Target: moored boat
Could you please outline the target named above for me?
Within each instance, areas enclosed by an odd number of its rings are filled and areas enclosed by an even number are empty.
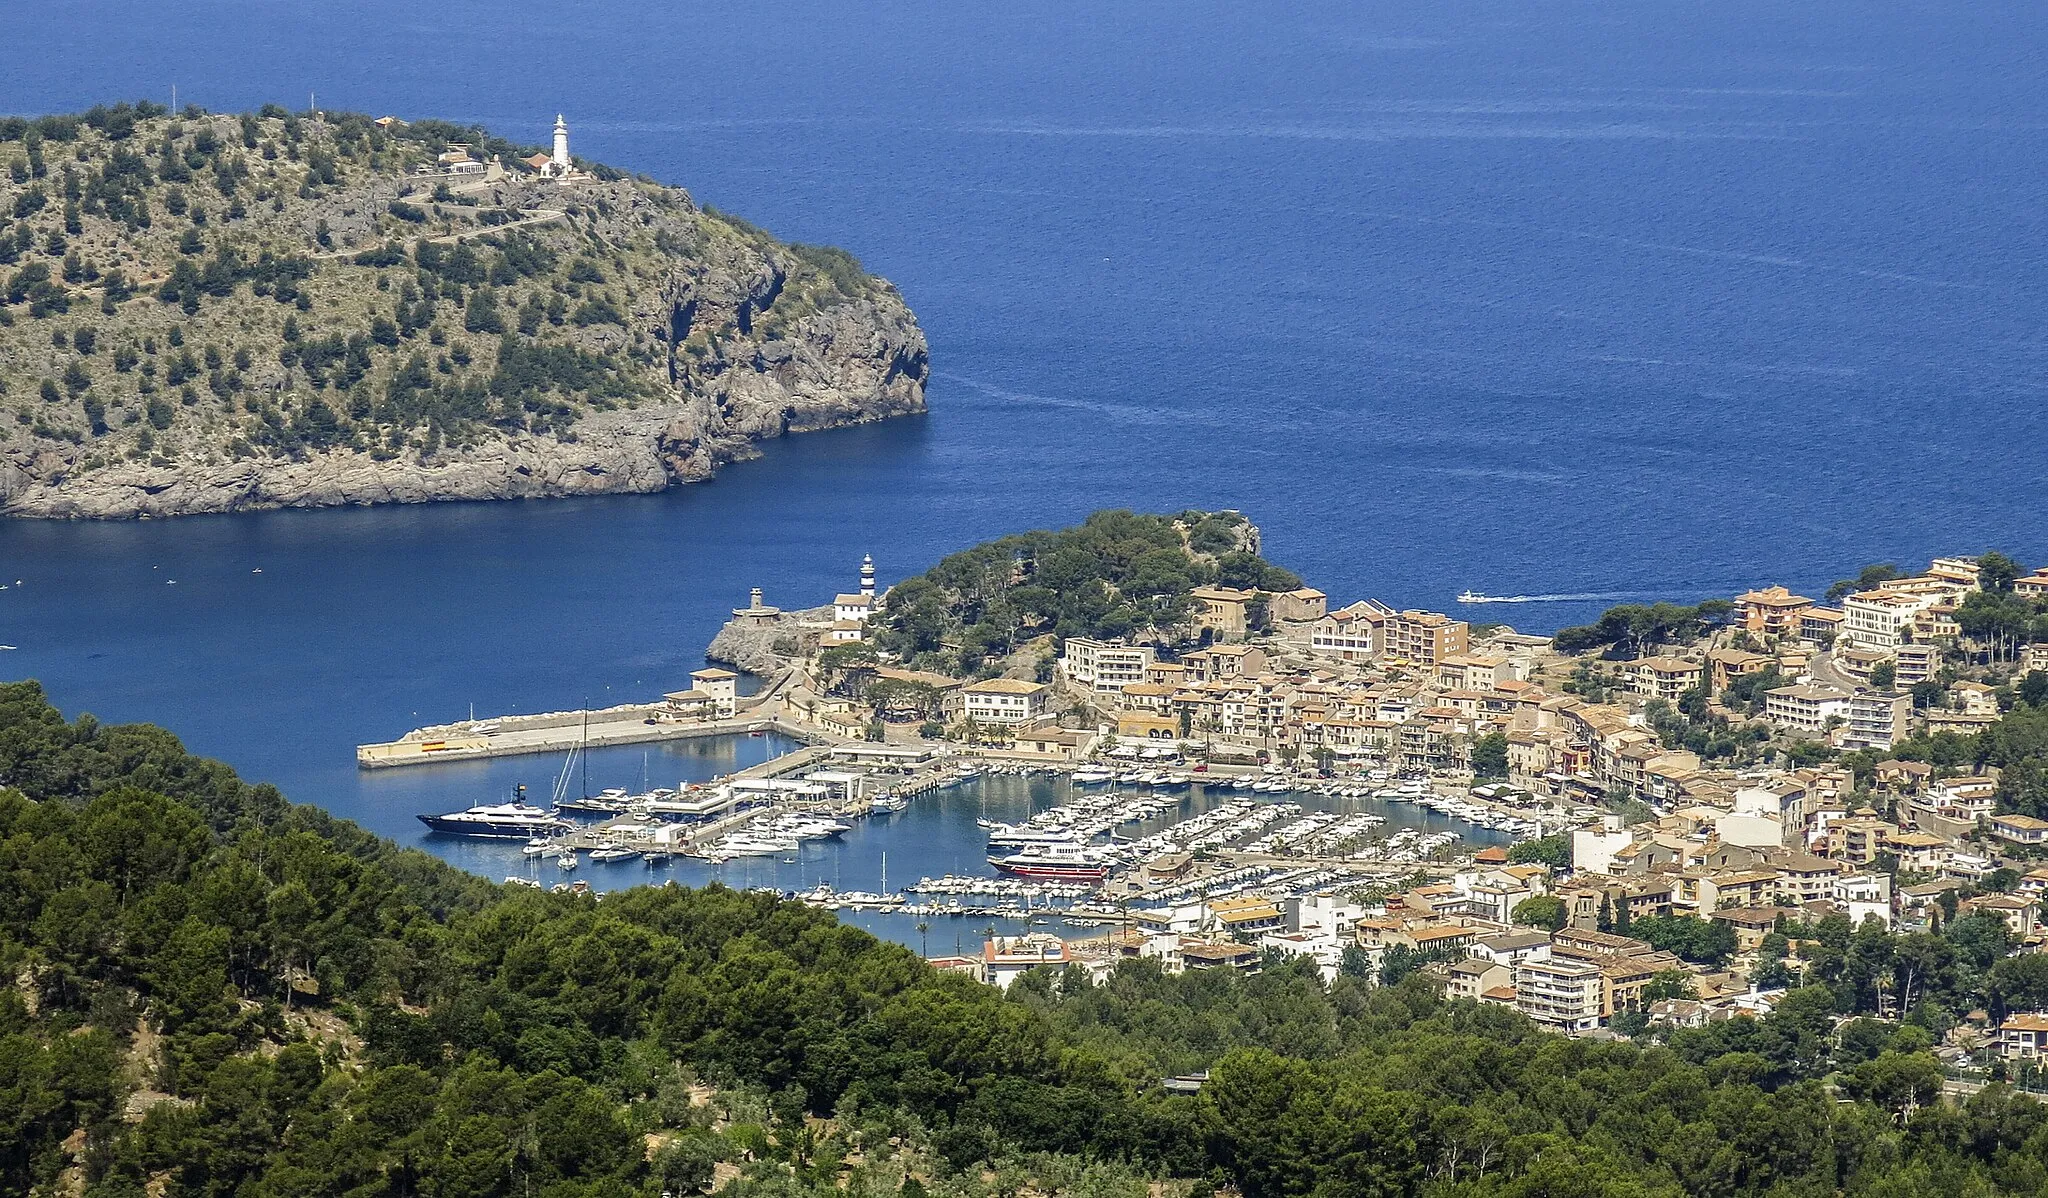
[[[416,817],[431,830],[438,833],[476,838],[534,840],[560,834],[572,828],[568,821],[528,804],[514,803],[474,806],[463,811],[434,815],[421,815]]]

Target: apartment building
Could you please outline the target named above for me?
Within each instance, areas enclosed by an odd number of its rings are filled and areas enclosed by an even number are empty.
[[[1634,693],[1650,698],[1660,699],[1675,704],[1681,695],[1700,686],[1704,668],[1700,662],[1675,657],[1654,656],[1631,663],[1627,677],[1629,689]]]
[[[1384,628],[1386,617],[1392,614],[1391,610],[1373,601],[1362,601],[1334,612],[1330,612],[1315,622],[1311,631],[1310,648],[1312,653],[1351,663],[1365,663],[1378,656],[1384,648]]]
[[[1771,722],[1787,729],[1818,734],[1826,731],[1830,720],[1847,717],[1850,695],[1833,688],[1809,683],[1776,688],[1766,692],[1765,717]]]
[[[1908,695],[1859,690],[1849,698],[1839,744],[1844,749],[1888,749],[1908,736],[1912,702]]]
[[[1211,630],[1219,641],[1242,641],[1248,629],[1246,605],[1255,597],[1256,592],[1218,586],[1204,586],[1192,589],[1192,617],[1197,627]]]
[[[1883,650],[1894,650],[1912,639],[1913,630],[1919,616],[1947,597],[1940,593],[1912,593],[1892,587],[1850,594],[1844,601],[1840,638],[1860,647]]]
[[[1940,667],[1940,652],[1935,646],[1924,644],[1908,644],[1899,646],[1893,657],[1895,672],[1895,686],[1904,689],[1932,679]]]
[[[1439,613],[1408,610],[1390,614],[1384,619],[1385,655],[1432,667],[1448,657],[1469,653],[1469,624]]]
[[[1839,637],[1845,616],[1842,610],[1820,607],[1814,607],[1801,614],[1799,640],[1810,645],[1821,645],[1830,643]]]
[[[1155,656],[1152,648],[1071,636],[1065,642],[1061,665],[1062,674],[1073,685],[1099,693],[1115,693],[1127,686],[1144,682]]]
[[[1603,974],[1600,966],[1588,961],[1562,957],[1524,959],[1514,969],[1515,1006],[1532,1020],[1565,1032],[1588,1031],[1600,1025],[1605,995]]]
[[[1739,625],[1756,636],[1797,638],[1802,630],[1802,616],[1816,605],[1812,599],[1793,594],[1784,586],[1773,586],[1760,590],[1753,590],[1738,597],[1735,602],[1735,619]]]

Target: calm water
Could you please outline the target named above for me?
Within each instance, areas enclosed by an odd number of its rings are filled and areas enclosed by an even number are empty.
[[[682,859],[656,871],[642,860],[598,865],[584,858],[574,873],[563,872],[551,861],[528,861],[515,843],[426,841],[450,860],[488,876],[524,875],[550,885],[568,878],[580,878],[602,890],[656,879],[696,885],[715,880],[733,886],[805,891],[824,883],[839,891],[899,891],[924,879],[955,875],[992,876],[981,819],[1014,822],[1073,797],[1064,778],[991,775],[919,798],[902,814],[857,820],[839,840],[806,842],[795,854],[740,859],[718,864]],[[1306,810],[1343,812],[1372,811],[1387,819],[1370,834],[1379,839],[1403,829],[1458,833],[1469,847],[1505,843],[1511,838],[1410,805],[1299,794],[1270,797],[1196,786],[1184,795],[1179,811],[1117,829],[1120,836],[1141,837],[1236,798],[1294,802]],[[977,947],[987,926],[1014,931],[1021,921],[979,915],[926,917],[927,932],[916,932],[920,917],[898,913],[846,911],[840,918],[934,952],[952,952],[956,943]],[[610,773],[639,768],[636,751],[632,762],[614,757]],[[762,755],[758,739],[741,750],[740,764]],[[700,761],[684,763],[683,776],[698,777]],[[963,897],[963,904],[989,903],[987,899]],[[923,901],[945,903],[949,896],[931,896]]]
[[[794,441],[710,484],[656,497],[402,510],[272,514],[132,526],[0,526],[0,636],[7,675],[42,677],[66,709],[164,722],[250,774],[401,836],[412,804],[454,803],[512,774],[358,778],[348,746],[467,712],[571,707],[671,688],[750,584],[787,603],[843,590],[864,551],[893,579],[978,538],[1107,506],[1239,506],[1266,527],[1268,551],[1334,594],[1444,607],[1456,592],[1694,597],[1768,580],[1818,587],[1866,562],[2004,546],[2031,562],[2048,555],[2041,163],[2048,160],[2048,8],[2037,4],[1514,3],[1245,6],[1193,0],[1100,4],[788,3],[743,13],[728,6],[197,2],[16,6],[0,110],[63,110],[143,94],[234,110],[270,101],[477,120],[536,142],[564,110],[579,152],[679,183],[790,238],[842,244],[901,285],[931,335],[931,416]],[[1537,631],[1589,616],[1603,600],[1482,610]],[[638,751],[605,764],[638,777]]]

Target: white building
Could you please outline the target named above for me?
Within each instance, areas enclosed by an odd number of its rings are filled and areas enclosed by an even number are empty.
[[[1615,854],[1633,843],[1633,837],[1620,814],[1603,815],[1599,826],[1575,828],[1572,833],[1572,867],[1577,871],[1607,874],[1612,872],[1611,866]]]
[[[691,690],[665,694],[663,708],[655,718],[670,722],[733,718],[736,713],[738,674],[718,668],[706,668],[691,672]]]
[[[1125,686],[1143,683],[1154,660],[1154,652],[1150,646],[1132,646],[1080,637],[1066,639],[1061,665],[1062,674],[1072,684],[1100,693],[1120,693]]]
[[[1016,978],[1029,970],[1043,966],[1061,969],[1071,959],[1066,944],[1059,938],[1043,932],[1014,937],[996,937],[984,943],[981,975],[984,982],[1006,989]]]
[[[1515,969],[1516,1007],[1533,1020],[1565,1032],[1587,1031],[1599,1026],[1603,1008],[1603,975],[1599,967],[1587,961],[1565,957],[1525,958]]]
[[[1844,602],[1840,637],[1859,647],[1892,651],[1912,638],[1911,632],[1920,614],[1943,600],[1947,596],[1936,593],[1911,593],[1889,587],[1849,595]]]
[[[1846,719],[1850,701],[1849,694],[1829,687],[1808,683],[1776,688],[1766,692],[1765,715],[1768,721],[1788,729],[1818,734],[1826,731],[1829,721],[1838,717]]]
[[[1050,688],[1044,684],[1000,678],[975,683],[962,688],[963,714],[979,723],[1016,724],[1027,722],[1044,714]]]
[[[877,602],[875,571],[871,556],[864,556],[859,575],[859,586],[857,592],[836,594],[833,602],[834,620],[830,641],[842,643],[863,640],[865,624],[874,613]]]

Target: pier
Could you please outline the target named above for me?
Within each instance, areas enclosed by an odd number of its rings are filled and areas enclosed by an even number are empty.
[[[740,713],[731,718],[697,721],[674,721],[660,718],[666,707],[660,703],[622,705],[586,712],[576,711],[502,717],[423,727],[393,741],[358,745],[356,755],[359,768],[372,769],[567,751],[578,746],[596,748],[772,732],[810,744],[826,743],[828,738],[816,730],[795,725],[775,715]]]

